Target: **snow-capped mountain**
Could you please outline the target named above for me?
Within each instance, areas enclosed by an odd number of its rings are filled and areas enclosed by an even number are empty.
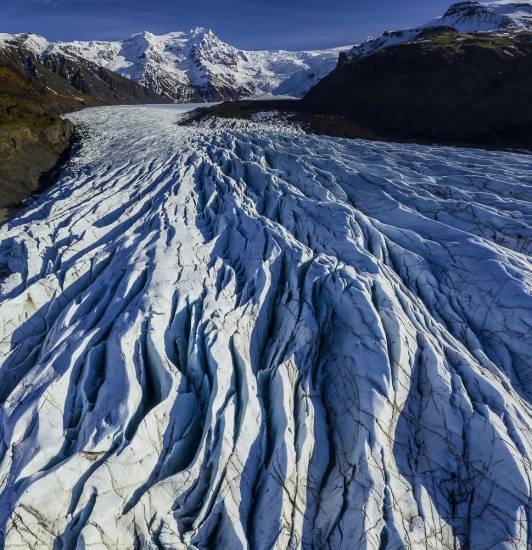
[[[54,95],[51,102],[42,95],[40,103],[44,107],[50,107],[50,102],[56,104],[53,110],[68,111],[75,107],[71,101],[61,101],[67,98],[78,100],[78,106],[127,103],[131,104],[146,103],[163,103],[169,100],[134,81],[126,78],[88,59],[71,55],[66,55],[43,37],[32,34],[20,34],[16,35],[0,34],[0,68],[16,72],[27,85],[26,93],[46,91]],[[9,88],[6,93],[11,94]]]
[[[339,52],[348,48],[337,48],[328,50],[295,52],[289,51],[248,51],[240,50],[220,40],[215,34],[203,28],[198,28],[185,32],[175,32],[160,36],[146,32],[134,35],[122,42],[90,41],[59,42],[51,43],[41,37],[33,35],[24,35],[24,44],[35,53],[45,58],[58,55],[73,59],[83,59],[136,81],[154,92],[175,101],[235,99],[241,97],[269,94],[286,94],[301,96],[336,66]]]
[[[497,3],[485,4],[474,1],[455,3],[448,9],[444,15],[428,23],[425,27],[438,27],[445,26],[453,28],[459,32],[470,33],[496,31],[519,31],[532,29],[532,5],[528,3]]]
[[[159,107],[106,107],[73,114],[86,131],[81,148],[58,183],[0,231],[0,547],[8,549],[323,549],[526,549],[531,539],[530,505],[532,308],[531,156],[525,155],[312,137],[283,124],[259,122],[188,127],[176,124],[181,106]]]
[[[5,48],[6,46],[17,45],[22,47],[29,52],[39,57],[44,54],[44,53],[50,45],[49,41],[45,38],[36,34],[24,33],[13,35],[5,33],[0,33],[0,48]]]
[[[480,33],[485,32],[516,33],[532,29],[532,3],[499,3],[485,4],[474,1],[467,1],[451,5],[444,15],[416,28],[391,32],[385,32],[381,37],[370,40],[354,47],[346,54],[345,58],[369,55],[385,48],[413,40],[429,29],[434,28],[448,27],[463,33]]]

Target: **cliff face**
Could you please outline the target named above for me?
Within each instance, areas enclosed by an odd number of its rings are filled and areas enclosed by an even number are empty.
[[[96,103],[89,98],[78,93],[78,98],[74,95],[76,91],[63,84],[43,67],[33,66],[36,71],[34,78],[26,72],[28,65],[23,65],[24,59],[13,51],[8,52],[2,51],[0,55],[0,220],[4,219],[8,212],[38,188],[40,175],[52,168],[69,144],[73,128],[71,123],[60,118],[58,113]],[[45,83],[54,85],[59,91],[52,93]]]
[[[39,189],[47,173],[51,171],[70,145],[73,132],[73,124],[56,116],[48,117],[44,116],[36,119],[34,123],[25,122],[9,127],[0,127],[0,221],[4,220],[14,210],[31,194]]]

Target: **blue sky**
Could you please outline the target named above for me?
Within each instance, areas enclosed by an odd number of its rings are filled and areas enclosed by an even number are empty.
[[[250,49],[273,48],[298,49],[322,48],[353,43],[384,31],[416,26],[442,13],[453,0],[181,0],[0,0],[0,32],[32,32],[44,35],[53,40],[92,39],[120,39],[145,29],[158,34],[200,26],[209,28],[224,40],[238,47]]]

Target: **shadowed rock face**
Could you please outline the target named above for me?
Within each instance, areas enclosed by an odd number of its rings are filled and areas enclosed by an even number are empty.
[[[94,99],[99,104],[138,104],[171,103],[169,99],[165,98],[137,83],[121,76],[111,71],[81,58],[73,59],[55,53],[45,58],[42,63],[49,69],[67,81],[71,86]]]
[[[63,156],[67,153],[73,137],[73,127],[72,123],[54,116],[34,116],[31,121],[18,121],[16,125],[0,126],[0,221],[4,220],[8,215],[19,209],[26,198],[44,186],[47,174],[51,172]]]
[[[193,126],[179,126],[177,108],[108,107],[78,112],[72,117],[86,126],[85,140],[58,183],[0,231],[0,531],[5,548],[329,548],[351,550],[355,548],[527,548],[530,544],[531,369],[531,156],[525,155],[312,137],[279,123],[215,120]]]
[[[528,31],[512,36],[490,34],[464,35],[451,29],[429,29],[420,34],[415,40],[387,48],[366,56],[343,58],[338,67],[314,87],[302,101],[306,109],[313,112],[346,116],[367,130],[390,138],[464,142],[490,145],[500,143],[528,147],[532,146],[532,111],[529,106],[532,89],[532,36]]]

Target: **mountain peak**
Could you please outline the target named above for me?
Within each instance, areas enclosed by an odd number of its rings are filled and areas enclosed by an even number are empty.
[[[474,0],[469,0],[452,4],[443,15],[417,28],[384,33],[381,37],[369,40],[355,47],[347,54],[346,58],[366,56],[386,48],[416,39],[420,34],[428,29],[446,27],[451,28],[458,32],[471,34],[486,32],[519,32],[525,30],[532,30],[532,5],[528,3],[499,2],[495,3],[481,3]]]
[[[449,26],[460,32],[483,32],[510,29],[520,30],[532,28],[532,5],[528,3],[499,2],[495,3],[482,3],[472,0],[452,4],[443,16],[428,23],[425,27]]]
[[[47,39],[39,35],[31,33],[20,33],[12,35],[4,33],[0,33],[0,44],[10,44],[18,46],[22,46],[27,50],[29,50],[36,55],[40,55],[49,47],[49,43]]]
[[[198,26],[191,30],[192,35],[196,35],[213,34],[211,30],[201,26]]]
[[[154,41],[163,43],[169,40],[189,40],[208,35],[215,36],[211,30],[201,26],[197,26],[188,30],[180,31],[174,31],[162,34],[156,34],[146,30],[132,35],[125,41],[140,38],[152,42]]]
[[[451,5],[449,7],[444,14],[443,17],[449,17],[458,14],[462,14],[466,12],[473,14],[479,11],[488,11],[489,6],[473,0],[458,2]]]

